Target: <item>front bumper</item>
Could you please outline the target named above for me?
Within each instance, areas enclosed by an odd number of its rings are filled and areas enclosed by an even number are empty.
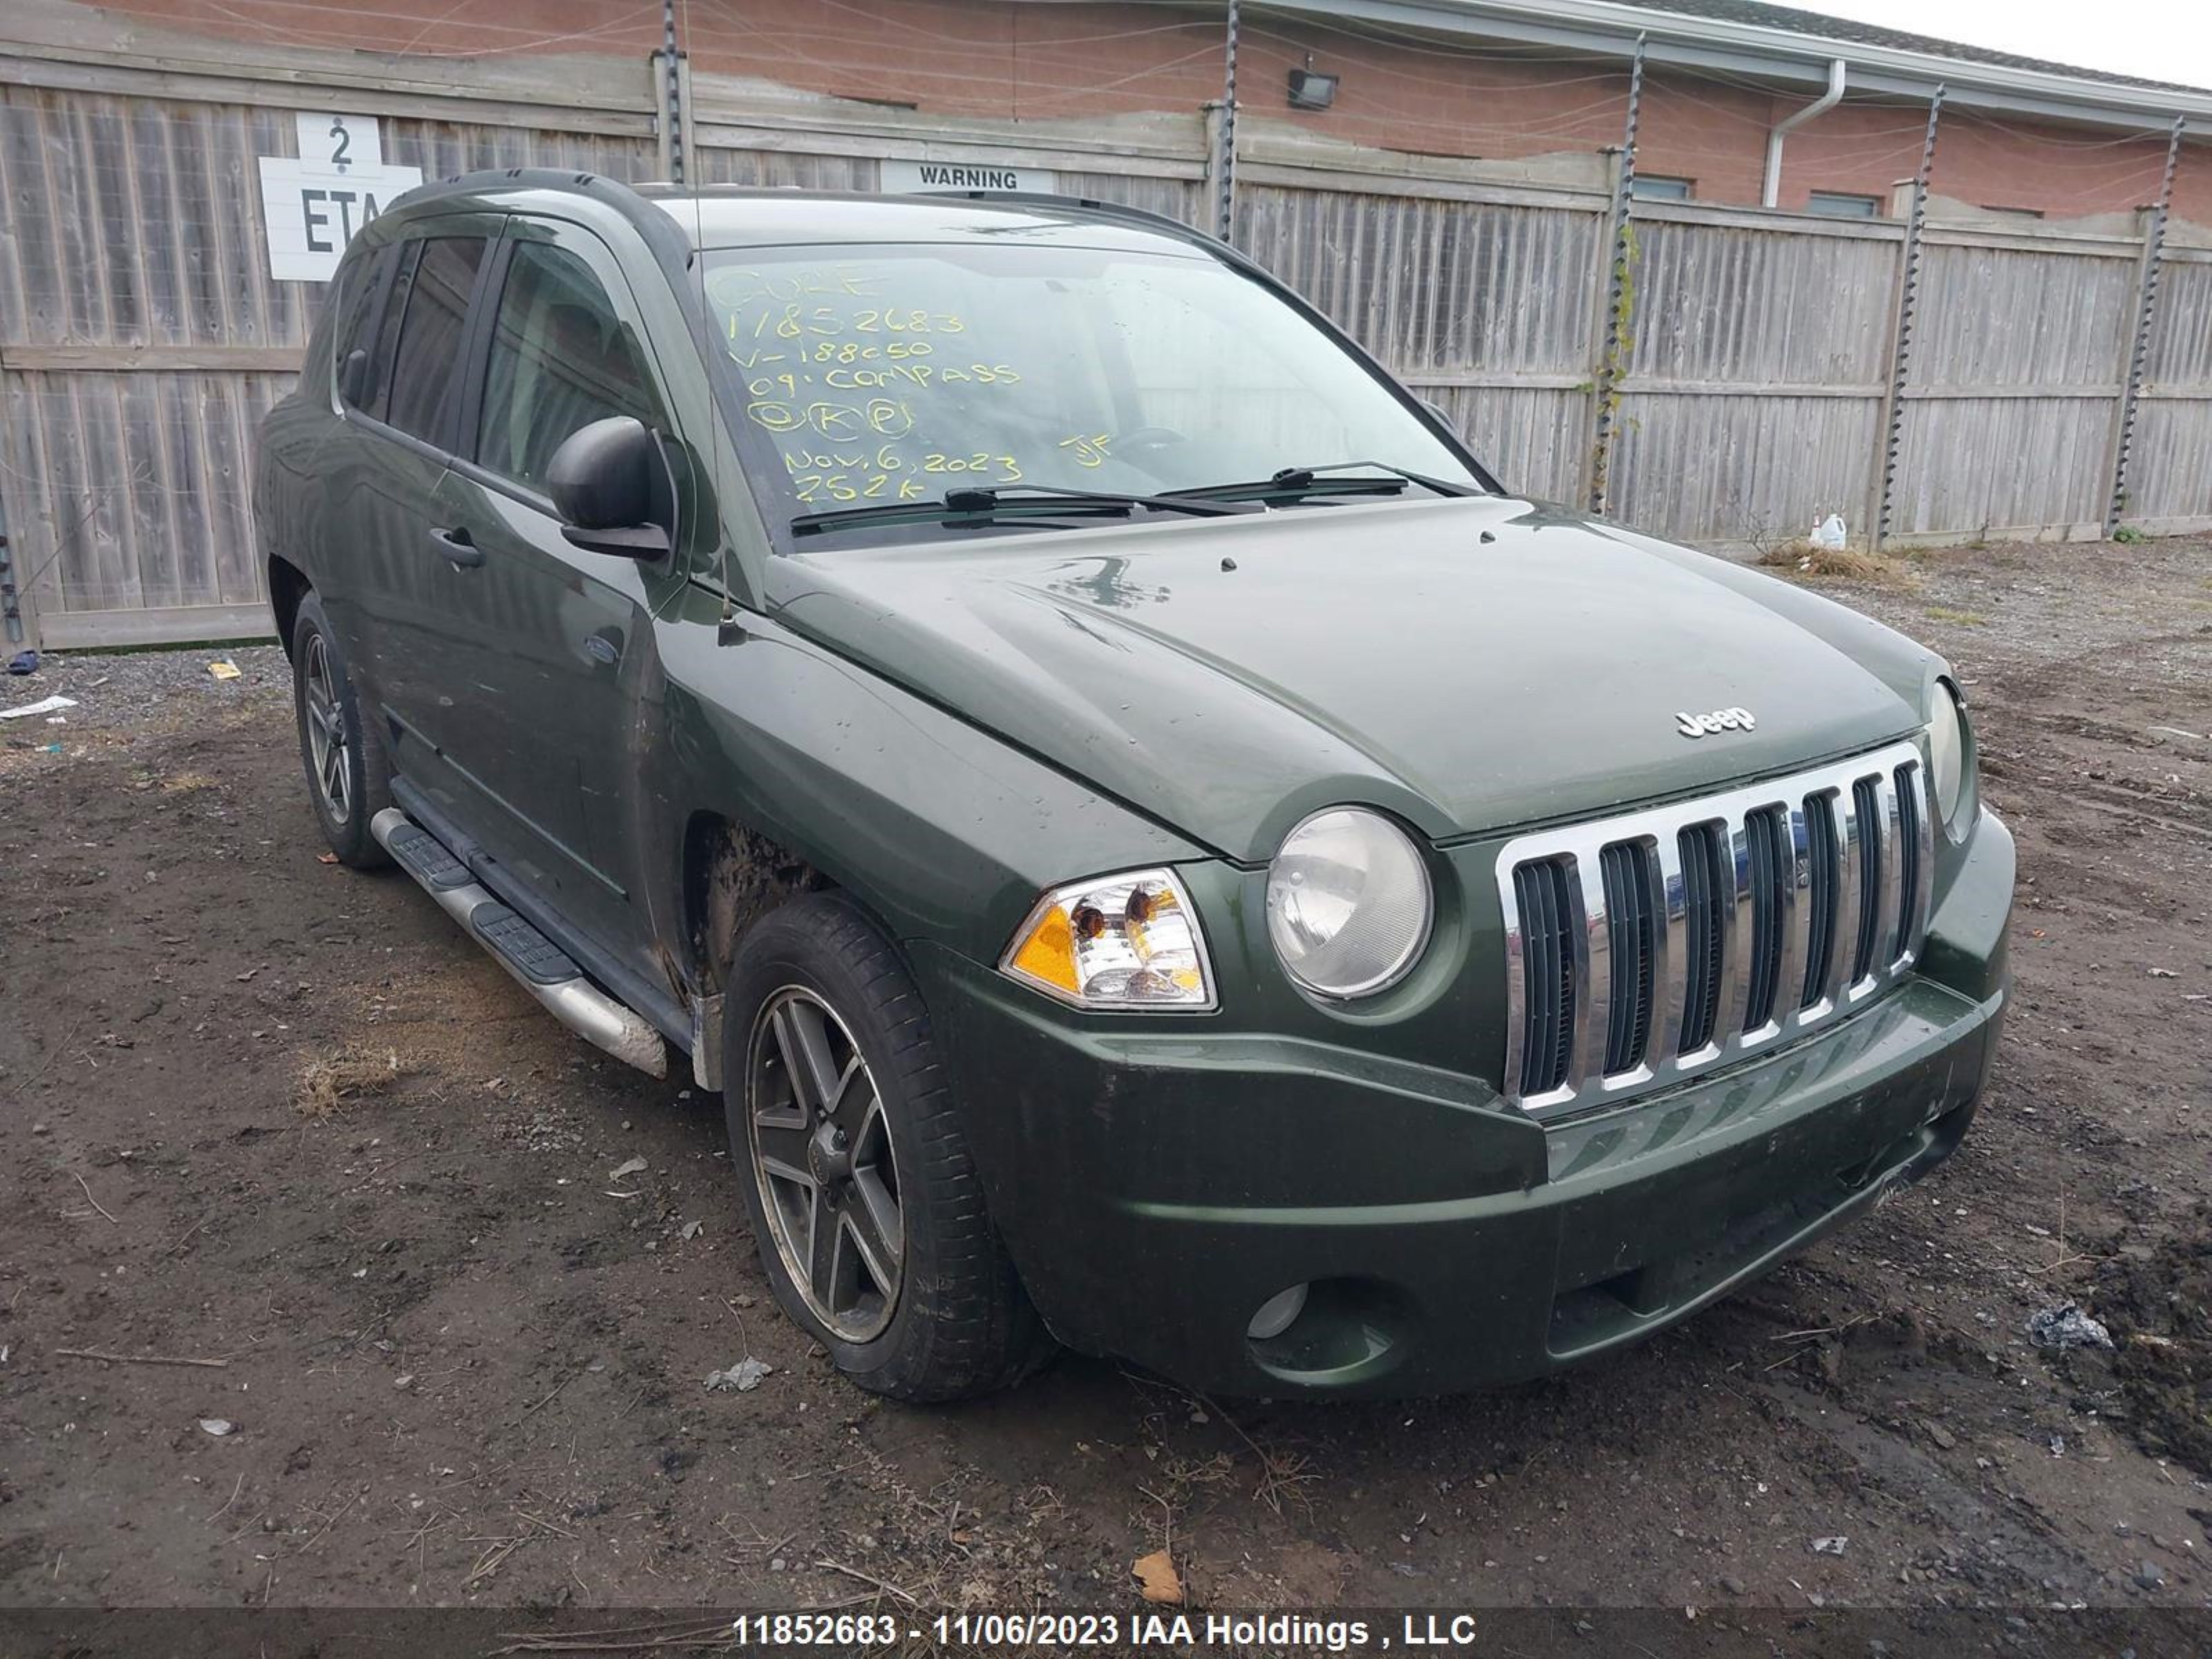
[[[1210,1031],[1136,1031],[1063,1011],[949,951],[916,953],[994,1217],[1045,1322],[1071,1347],[1130,1358],[1193,1387],[1233,1395],[1349,1396],[1444,1392],[1540,1376],[1640,1338],[1742,1285],[1950,1155],[1972,1121],[2002,1023],[2014,854],[2002,825],[1987,817],[1934,919],[1921,972],[1849,1018],[1789,1048],[1617,1109],[1540,1125],[1476,1079],[1316,1042]],[[1261,1304],[1297,1284],[1310,1286],[1304,1310],[1281,1335],[1255,1342],[1246,1330]]]

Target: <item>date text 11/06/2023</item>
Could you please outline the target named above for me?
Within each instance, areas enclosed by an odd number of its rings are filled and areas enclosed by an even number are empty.
[[[1009,485],[1102,465],[1111,451],[1111,434],[1091,429],[1054,431],[1050,416],[1021,407],[1030,376],[993,350],[949,295],[902,294],[891,273],[848,264],[833,267],[722,269],[711,274],[707,287],[731,358],[744,379],[750,422],[773,438],[799,503],[812,507],[932,499],[959,483]]]
[[[766,1648],[839,1648],[848,1651],[933,1638],[938,1643],[993,1650],[1034,1648],[1055,1651],[1139,1648],[1238,1653],[1257,1649],[1333,1653],[1467,1650],[1479,1643],[1477,1620],[1473,1613],[1429,1612],[1370,1616],[1286,1613],[942,1613],[926,1619],[869,1613],[799,1613],[746,1614],[732,1621],[732,1635],[742,1643]]]

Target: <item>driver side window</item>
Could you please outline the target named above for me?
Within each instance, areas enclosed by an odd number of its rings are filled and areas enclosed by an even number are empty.
[[[477,465],[532,488],[542,489],[546,465],[562,441],[586,423],[611,416],[630,416],[656,429],[665,424],[635,338],[617,315],[601,284],[581,258],[542,242],[519,243],[507,269],[495,323],[476,447]]]

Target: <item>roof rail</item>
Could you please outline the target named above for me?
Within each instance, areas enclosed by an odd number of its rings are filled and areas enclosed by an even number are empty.
[[[540,190],[583,197],[611,210],[635,228],[650,251],[678,285],[691,258],[691,248],[674,219],[627,183],[600,174],[574,169],[524,167],[471,171],[431,181],[403,194],[386,208],[388,213],[456,196],[507,191]]]
[[[647,183],[650,197],[629,183],[592,172],[559,168],[521,167],[461,173],[424,184],[395,199],[386,211],[412,208],[455,196],[535,189],[585,198],[617,213],[637,229],[672,276],[680,276],[690,262],[693,248],[680,228],[680,217],[666,210],[671,200],[757,194],[761,187],[713,185],[696,187]],[[1097,198],[1048,192],[967,189],[926,192],[931,197],[987,204],[1027,205],[1070,209],[1170,236],[1205,250],[1210,256],[1256,270],[1237,249],[1210,234],[1164,214]],[[873,191],[825,191],[812,193],[833,197],[867,197]]]
[[[656,210],[655,198],[753,195],[763,187],[734,185],[689,186],[657,180],[641,181],[640,186],[588,171],[537,167],[473,170],[428,182],[398,198],[413,204],[448,196],[501,190],[539,189],[583,194],[606,204],[636,222],[656,225],[665,215]],[[1218,246],[1213,234],[1164,214],[1098,198],[1060,193],[971,188],[924,192],[929,196],[985,203],[1024,204],[1076,208],[1092,214],[1145,225],[1187,240]],[[824,191],[814,192],[826,196],[865,196],[873,193],[862,191]],[[654,191],[654,198],[641,193],[642,189]]]
[[[650,204],[625,182],[587,171],[538,167],[474,170],[429,181],[405,193],[404,199],[414,203],[452,195],[511,189],[544,189],[585,194],[604,201],[628,215],[643,214]]]

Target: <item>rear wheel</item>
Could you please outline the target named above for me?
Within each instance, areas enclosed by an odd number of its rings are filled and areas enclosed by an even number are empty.
[[[1050,1355],[1051,1346],[989,1219],[917,988],[890,941],[848,900],[824,893],[791,902],[750,929],[734,954],[726,1001],[726,1106],[730,1139],[766,1273],[785,1312],[827,1347],[838,1367],[863,1388],[902,1399],[939,1401],[983,1394],[1016,1381]]]
[[[355,868],[374,868],[389,863],[388,855],[369,832],[370,819],[390,804],[388,763],[373,727],[362,720],[346,661],[317,597],[311,592],[302,599],[295,619],[292,643],[296,716],[302,759],[314,808],[331,848],[341,862]]]

